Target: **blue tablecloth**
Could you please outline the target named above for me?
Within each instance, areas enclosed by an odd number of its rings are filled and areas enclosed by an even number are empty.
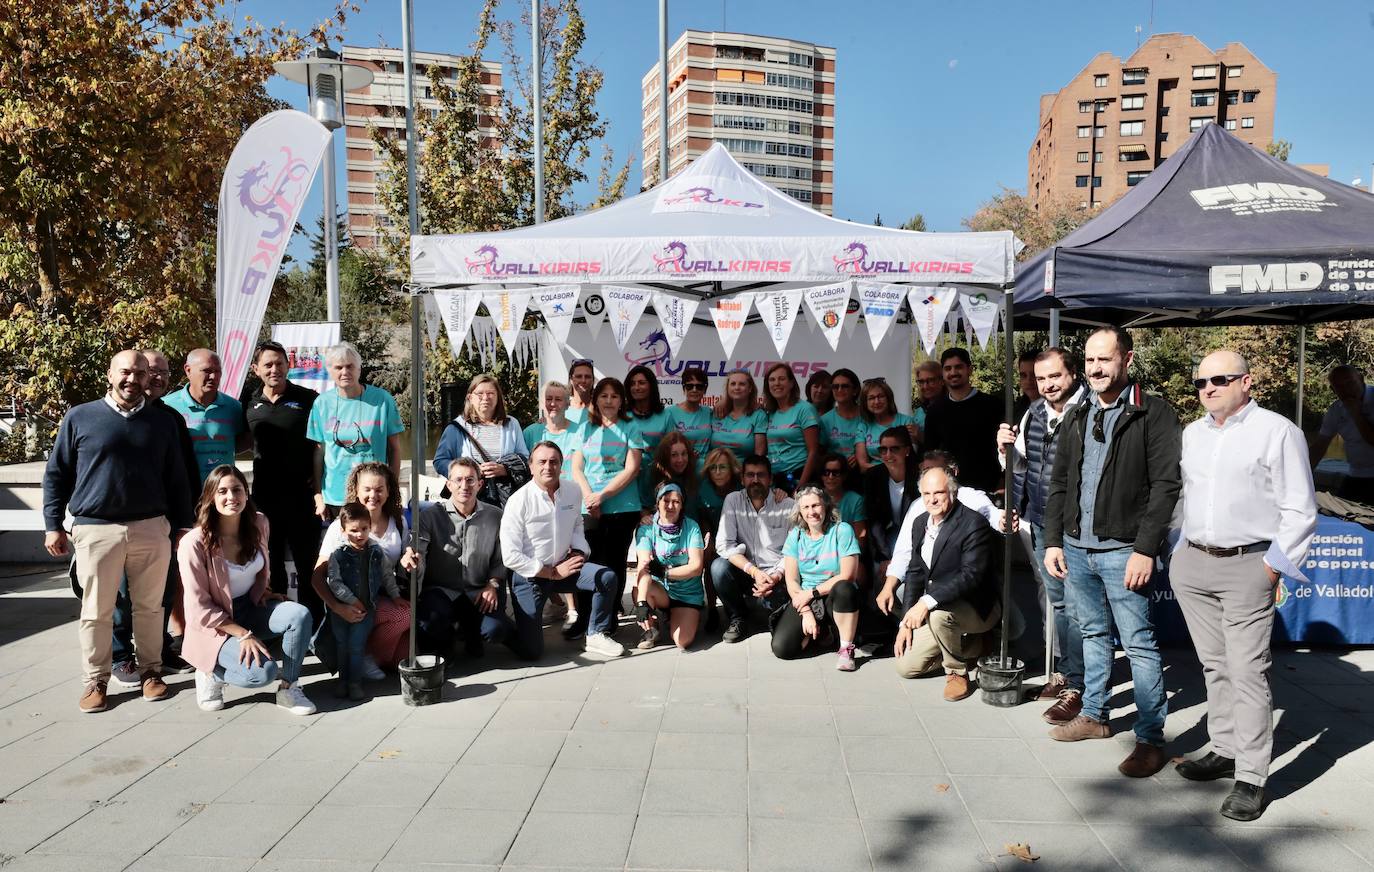
[[[1360,525],[1319,514],[1316,533],[1303,569],[1309,582],[1283,577],[1276,598],[1277,611],[1273,634],[1274,643],[1299,643],[1329,645],[1374,645],[1374,532]],[[1173,595],[1166,569],[1157,572],[1154,579],[1155,619],[1159,638],[1166,643],[1190,643],[1185,622]]]

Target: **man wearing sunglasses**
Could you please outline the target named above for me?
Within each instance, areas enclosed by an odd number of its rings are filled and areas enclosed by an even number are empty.
[[[1136,747],[1117,768],[1128,777],[1149,777],[1165,766],[1164,727],[1167,710],[1160,655],[1150,611],[1149,587],[1156,558],[1167,535],[1180,488],[1180,435],[1177,417],[1169,405],[1130,381],[1128,371],[1134,353],[1130,335],[1118,327],[1103,327],[1092,333],[1085,346],[1083,368],[1092,396],[1065,416],[1047,498],[1045,520],[1045,567],[1056,579],[1067,579],[1066,596],[1083,638],[1084,688],[1081,713],[1067,723],[1051,728],[1050,737],[1062,742],[1110,737],[1108,702],[1114,653],[1108,626],[1114,621],[1130,662],[1136,708]]]
[[[1223,349],[1202,359],[1194,384],[1207,415],[1189,425],[1182,434],[1182,532],[1170,566],[1171,583],[1203,667],[1208,703],[1207,725],[1212,747],[1204,757],[1179,763],[1177,770],[1185,779],[1205,781],[1234,777],[1234,788],[1220,808],[1222,816],[1243,821],[1255,820],[1263,812],[1264,788],[1273,746],[1272,698],[1267,678],[1276,589],[1281,574],[1298,578],[1316,527],[1315,495],[1302,432],[1284,417],[1259,407],[1251,398],[1252,379],[1243,356]]]

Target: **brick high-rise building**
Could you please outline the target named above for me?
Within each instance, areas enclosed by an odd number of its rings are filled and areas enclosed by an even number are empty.
[[[400,49],[345,46],[341,52],[343,60],[366,66],[374,71],[375,80],[368,88],[345,94],[346,154],[348,229],[354,244],[362,248],[377,246],[379,232],[406,233],[405,226],[393,226],[376,197],[378,175],[383,169],[382,155],[368,133],[369,124],[377,126],[405,147],[404,55]],[[417,127],[422,112],[437,112],[440,103],[432,97],[428,73],[436,65],[450,81],[456,80],[459,55],[414,52],[416,69],[415,88]],[[481,88],[486,105],[494,106],[501,100],[502,68],[499,62],[482,61]],[[495,143],[496,129],[485,122],[480,129],[490,143]]]
[[[1028,195],[1036,204],[1060,197],[1094,208],[1115,200],[1167,158],[1194,131],[1207,123],[1218,123],[1252,145],[1263,149],[1273,138],[1277,75],[1240,43],[1230,43],[1215,53],[1193,36],[1182,34],[1158,34],[1150,38],[1124,61],[1107,52],[1100,53],[1060,91],[1041,96],[1039,126],[1028,156]]]
[[[686,30],[669,49],[669,176],[705,152],[715,140],[720,142],[749,170],[774,187],[826,214],[833,214],[835,49],[806,42],[745,34]],[[643,170],[646,183],[659,180],[659,72],[657,62],[642,79]]]

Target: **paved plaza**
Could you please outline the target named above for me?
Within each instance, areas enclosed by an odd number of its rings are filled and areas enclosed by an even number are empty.
[[[1117,775],[1115,765],[1130,751],[1128,671],[1118,661],[1116,739],[1067,745],[1049,740],[1038,702],[1006,710],[979,701],[944,702],[941,679],[901,681],[887,659],[865,661],[854,675],[835,672],[833,654],[795,662],[776,661],[763,634],[735,646],[714,640],[684,655],[665,647],[610,662],[591,661],[559,638],[541,663],[526,666],[497,651],[451,669],[443,704],[415,709],[403,706],[394,682],[372,686],[378,697],[361,704],[336,702],[312,659],[305,681],[322,714],[300,719],[277,709],[270,696],[229,689],[222,713],[198,711],[190,675],[172,678],[172,700],[146,704],[132,691],[117,691],[106,714],[80,715],[75,601],[62,576],[41,568],[7,567],[0,591],[0,869],[13,870],[489,870],[548,869],[760,870],[1189,869],[1365,870],[1374,855],[1374,652],[1278,652],[1274,669],[1278,728],[1272,804],[1258,824],[1235,824],[1216,813],[1230,783],[1190,784],[1168,769],[1139,782]],[[1205,741],[1200,672],[1188,653],[1169,651],[1170,752],[1191,754]],[[1032,866],[1009,850],[1019,842],[1038,858]]]

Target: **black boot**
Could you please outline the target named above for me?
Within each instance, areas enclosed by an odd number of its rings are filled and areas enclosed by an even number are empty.
[[[1231,792],[1223,802],[1220,811],[1223,816],[1238,821],[1253,821],[1261,816],[1264,806],[1264,787],[1237,781]]]
[[[1187,779],[1197,781],[1208,781],[1235,776],[1235,763],[1234,759],[1224,757],[1213,752],[1209,752],[1204,756],[1195,760],[1190,760],[1179,763],[1176,767],[1178,774]]]

